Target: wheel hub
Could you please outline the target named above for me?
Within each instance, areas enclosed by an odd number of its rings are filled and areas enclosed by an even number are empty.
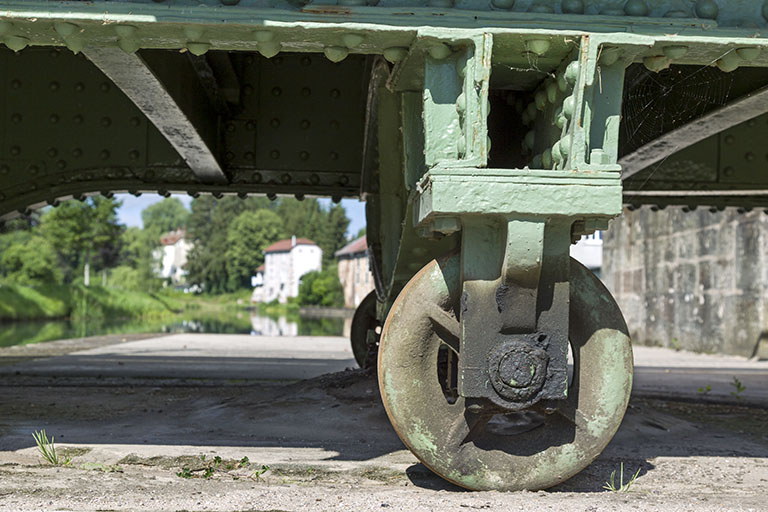
[[[491,351],[488,358],[488,372],[493,388],[498,395],[498,399],[493,401],[498,405],[508,408],[518,409],[530,405],[538,399],[537,395],[542,388],[546,379],[549,357],[542,345],[546,340],[546,336],[540,333],[534,333],[527,335],[517,335],[496,345]]]

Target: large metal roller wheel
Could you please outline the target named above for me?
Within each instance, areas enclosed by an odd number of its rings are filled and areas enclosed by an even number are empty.
[[[379,386],[389,419],[405,445],[431,470],[455,484],[474,490],[533,490],[551,487],[578,473],[598,456],[614,435],[624,415],[632,385],[632,352],[625,322],[612,296],[595,276],[579,263],[571,260],[570,324],[569,333],[573,364],[569,384],[569,395],[556,409],[540,407],[514,413],[473,412],[465,407],[465,399],[455,392],[456,359],[461,357],[449,345],[457,346],[460,281],[459,254],[430,263],[412,278],[395,301],[383,328],[378,361]]]
[[[356,309],[352,320],[350,332],[350,338],[353,354],[356,361],[361,368],[367,368],[374,365],[376,360],[375,358],[376,346],[370,346],[368,338],[368,333],[372,330],[375,332],[380,326],[376,316],[377,296],[375,291],[372,291],[363,299]],[[374,356],[370,356],[373,351]]]

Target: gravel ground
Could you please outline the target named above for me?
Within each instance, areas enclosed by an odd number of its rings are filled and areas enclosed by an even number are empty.
[[[635,396],[620,430],[605,452],[579,475],[548,491],[511,493],[463,491],[434,476],[403,447],[386,420],[373,375],[357,369],[294,382],[223,379],[96,377],[57,377],[6,374],[0,378],[0,510],[360,510],[436,511],[477,509],[500,510],[668,511],[681,510],[768,510],[768,410],[733,398],[730,404]],[[72,461],[65,467],[55,467],[40,459],[30,433],[41,428],[56,436],[58,450]],[[601,487],[622,462],[627,477],[640,470],[630,493],[607,492]]]

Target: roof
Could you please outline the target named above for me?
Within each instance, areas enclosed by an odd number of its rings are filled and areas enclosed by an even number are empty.
[[[161,245],[173,245],[177,243],[181,239],[185,238],[185,232],[182,228],[178,230],[169,232],[161,236]]]
[[[291,237],[290,239],[281,240],[272,244],[264,249],[264,253],[281,252],[287,252],[291,250],[294,246],[301,245],[317,245],[316,243],[308,239],[304,238],[295,238],[295,244]]]
[[[341,256],[352,255],[361,253],[365,253],[367,250],[367,236],[365,235],[351,242],[335,253],[335,256]]]
[[[256,272],[265,272],[265,265],[263,264],[256,268]]]

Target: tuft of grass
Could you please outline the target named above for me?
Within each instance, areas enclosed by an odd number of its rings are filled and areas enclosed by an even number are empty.
[[[262,480],[262,476],[268,471],[271,469],[268,465],[262,465],[260,469],[254,470],[253,474],[249,477],[253,480]]]
[[[54,442],[54,438],[52,435],[50,441],[48,438],[45,430],[36,431],[32,434],[42,457],[50,463],[56,466],[63,466],[68,465],[71,461],[71,457],[61,457],[57,454]]]
[[[615,481],[616,471],[612,471],[609,480],[603,485],[603,489],[614,492],[628,492],[630,488],[634,483],[639,475],[640,467],[636,472],[630,479],[630,480],[624,483],[624,474],[623,461],[620,466],[620,478],[618,486],[617,486]]]
[[[696,390],[700,393],[706,395],[711,391],[711,385],[707,384],[707,385],[703,387],[700,387]]]

